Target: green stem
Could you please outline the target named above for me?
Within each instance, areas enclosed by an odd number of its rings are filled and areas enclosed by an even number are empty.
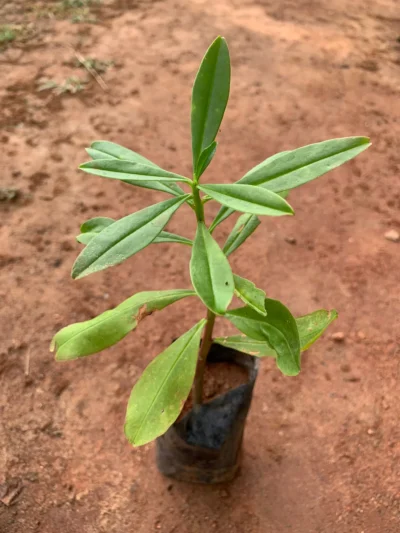
[[[212,336],[216,315],[211,311],[207,309],[207,322],[205,327],[202,341],[198,357],[197,365],[192,394],[194,407],[202,404],[203,396],[203,392],[204,374],[208,355],[212,342]],[[204,223],[204,207],[197,184],[197,180],[195,176],[194,177],[192,186],[194,206],[198,223]]]
[[[212,342],[212,336],[216,315],[212,311],[208,310],[207,313],[207,320],[199,353],[193,389],[193,402],[194,406],[202,404],[203,394],[204,374],[208,355]]]
[[[200,195],[199,190],[197,187],[197,182],[195,181],[192,186],[194,204],[196,215],[198,222],[204,222],[204,209],[202,201]]]

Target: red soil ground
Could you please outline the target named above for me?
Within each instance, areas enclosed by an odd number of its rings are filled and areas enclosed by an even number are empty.
[[[20,1],[0,3],[0,23],[17,25],[17,39],[0,50],[1,199],[0,204],[0,533],[196,533],[212,531],[235,533],[395,533],[400,531],[399,244],[384,238],[389,229],[400,230],[399,164],[400,6],[397,0],[330,0],[222,0],[110,1],[88,9],[98,23],[71,23],[74,13],[57,11],[57,3]],[[199,61],[212,39],[220,33],[229,41],[233,67],[231,99],[221,131],[219,151],[205,178],[211,182],[233,182],[254,165],[275,152],[334,137],[365,134],[371,136],[374,146],[348,165],[290,194],[296,217],[265,220],[252,239],[232,259],[233,269],[287,304],[297,316],[322,307],[338,309],[340,315],[328,334],[303,357],[303,370],[298,378],[282,377],[272,360],[263,360],[245,435],[243,471],[230,486],[189,486],[165,479],[155,469],[153,444],[132,450],[122,432],[126,404],[133,384],[151,359],[202,315],[202,308],[187,300],[146,319],[134,334],[103,354],[67,364],[55,363],[47,348],[54,333],[63,325],[92,317],[140,290],[189,287],[189,248],[155,244],[122,265],[77,282],[70,279],[71,266],[80,248],[74,238],[82,221],[96,215],[119,217],[162,199],[164,195],[87,175],[75,169],[86,158],[84,149],[92,140],[104,138],[126,145],[172,171],[190,172],[189,106],[191,86]],[[114,62],[103,75],[107,92],[92,78],[80,93],[57,95],[48,91],[37,92],[39,79],[46,78],[60,82],[70,76],[86,77],[85,71],[74,64],[76,54]],[[192,237],[195,226],[190,210],[172,220],[169,229]],[[215,236],[223,241],[232,222],[225,222]],[[216,331],[227,335],[233,328],[221,320]],[[331,339],[334,332],[345,334],[342,343]],[[207,204],[210,219],[218,206]]]

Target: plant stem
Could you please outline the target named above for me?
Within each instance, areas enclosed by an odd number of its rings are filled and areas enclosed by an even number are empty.
[[[196,215],[198,222],[204,222],[204,209],[203,205],[198,188],[197,187],[197,182],[194,182],[194,183],[192,187],[193,194],[193,198]]]
[[[201,345],[199,352],[195,377],[194,381],[192,394],[194,407],[202,404],[203,390],[204,375],[207,358],[212,342],[212,336],[216,315],[208,309],[207,312],[207,322],[205,328]],[[198,224],[199,223],[204,223],[204,207],[197,184],[197,178],[194,176],[192,188],[194,205]]]
[[[207,358],[212,342],[212,336],[216,315],[212,311],[208,310],[207,313],[207,320],[199,353],[193,389],[193,402],[194,406],[202,404],[203,388],[205,367],[206,367]]]

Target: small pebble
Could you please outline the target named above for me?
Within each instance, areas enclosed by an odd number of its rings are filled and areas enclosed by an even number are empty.
[[[336,332],[331,335],[331,339],[337,342],[343,342],[345,338],[345,334],[342,332]]]
[[[371,428],[370,427],[367,431],[368,435],[374,435],[375,433],[375,431]]]
[[[290,244],[292,245],[296,245],[297,243],[297,242],[296,238],[292,237],[285,237],[285,241]]]
[[[85,490],[76,494],[75,498],[78,502],[84,498],[84,497],[88,495],[89,492],[88,489]]]
[[[400,240],[400,236],[399,232],[393,229],[388,231],[384,234],[384,236],[385,238],[390,241],[395,242],[399,242]]]
[[[357,334],[358,338],[361,340],[365,340],[366,338],[366,336],[364,332],[363,331],[359,331]]]

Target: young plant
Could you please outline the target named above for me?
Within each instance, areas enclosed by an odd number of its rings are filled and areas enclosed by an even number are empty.
[[[189,178],[166,170],[131,150],[107,141],[95,141],[87,151],[92,160],[79,168],[91,174],[166,193],[170,198],[117,220],[104,217],[92,218],[83,224],[77,240],[85,246],[73,265],[72,278],[77,279],[119,264],[152,243],[175,243],[191,246],[190,274],[193,288],[142,292],[130,297],[115,308],[105,312],[93,319],[68,326],[57,333],[52,342],[52,349],[56,348],[56,359],[60,361],[75,359],[99,352],[115,344],[136,328],[145,317],[184,298],[195,297],[200,298],[206,309],[206,316],[169,346],[150,363],[133,389],[128,404],[124,434],[134,446],[143,445],[161,435],[176,421],[191,390],[195,407],[202,402],[203,376],[209,350],[213,342],[259,357],[273,356],[280,371],[289,377],[300,373],[301,353],[317,340],[337,315],[336,311],[319,310],[296,319],[284,304],[268,297],[250,281],[232,272],[228,256],[241,246],[260,224],[259,216],[276,216],[293,215],[293,209],[286,200],[287,192],[318,177],[348,161],[370,146],[369,138],[351,137],[330,140],[274,155],[250,170],[236,183],[206,184],[201,178],[216,153],[217,145],[215,140],[227,105],[230,87],[230,59],[226,41],[219,36],[209,48],[202,62],[193,86],[191,115],[193,176]],[[197,231],[193,240],[165,231],[168,221],[185,202],[191,207],[197,220]],[[241,214],[222,248],[211,235],[217,226],[237,211]],[[240,331],[241,335],[213,339],[213,327],[217,316],[227,319]],[[204,210],[205,204],[212,200],[222,205],[212,224],[207,225]],[[244,306],[233,309],[229,308],[234,294],[244,302]],[[184,191],[181,186],[188,186],[189,192]]]

